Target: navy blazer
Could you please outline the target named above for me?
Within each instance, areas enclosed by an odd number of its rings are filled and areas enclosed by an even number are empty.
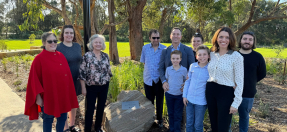
[[[162,83],[166,81],[165,74],[166,68],[170,66],[172,66],[171,60],[171,56],[170,56],[172,49],[172,47],[170,46],[164,49],[163,50],[160,58],[159,67],[158,71],[159,69],[160,78]],[[180,44],[180,50],[182,54],[182,59],[180,63],[180,65],[184,66],[188,71],[190,66],[194,61],[195,63],[194,54],[192,48],[185,45],[181,43]]]

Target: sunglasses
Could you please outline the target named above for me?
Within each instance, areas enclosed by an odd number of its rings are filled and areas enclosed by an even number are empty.
[[[160,39],[160,37],[152,37],[152,39]]]
[[[53,42],[57,44],[58,40],[48,40],[46,41],[50,44],[54,43]]]

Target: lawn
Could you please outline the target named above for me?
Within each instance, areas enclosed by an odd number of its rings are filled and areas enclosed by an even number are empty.
[[[41,46],[42,44],[40,39],[36,39],[33,44],[32,43],[31,45],[29,40],[5,40],[6,44],[8,45],[8,49],[12,50],[19,49],[30,49],[30,46]],[[125,57],[130,56],[129,43],[130,42],[118,42],[118,46],[119,56],[121,57]],[[258,48],[254,50],[260,53],[265,57],[276,57],[276,56],[275,52],[271,49],[263,48]],[[281,54],[282,57],[286,58],[287,56],[287,50],[285,47],[285,49]],[[109,51],[109,42],[106,42],[106,46],[107,46],[106,50],[104,52],[108,53]],[[164,45],[168,46],[171,44],[167,43],[163,43]],[[209,47],[211,47],[211,44],[205,44]],[[185,43],[189,46],[192,46],[188,43]],[[145,42],[145,44],[148,44],[150,42]]]

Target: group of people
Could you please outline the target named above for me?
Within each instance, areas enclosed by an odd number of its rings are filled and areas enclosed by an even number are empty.
[[[156,99],[156,117],[158,121],[158,126],[163,128],[163,120],[162,115],[164,94],[166,99],[169,121],[169,132],[181,132],[183,124],[186,123],[186,132],[203,132],[203,122],[206,111],[208,109],[212,132],[229,132],[231,125],[232,115],[238,111],[239,115],[239,126],[240,132],[247,132],[249,125],[249,113],[251,110],[256,92],[256,83],[261,80],[266,76],[266,68],[264,59],[261,54],[253,50],[256,48],[256,38],[253,32],[244,32],[241,36],[237,46],[236,38],[231,29],[227,27],[221,27],[215,33],[212,39],[212,45],[211,49],[204,45],[204,39],[199,30],[191,39],[193,49],[181,43],[182,33],[180,28],[174,27],[171,32],[170,37],[172,44],[167,47],[160,43],[160,33],[156,30],[150,30],[149,37],[151,43],[143,46],[140,60],[144,65],[144,87],[146,96],[154,105],[154,99]],[[186,117],[186,122],[184,122],[182,117]]]
[[[182,124],[186,124],[186,132],[202,132],[204,116],[207,108],[208,110],[212,132],[229,132],[232,115],[238,111],[240,119],[239,124],[240,132],[248,132],[249,114],[252,107],[254,98],[256,91],[256,83],[266,76],[266,72],[265,61],[261,54],[255,51],[256,38],[253,32],[244,32],[241,36],[238,45],[239,50],[237,50],[235,35],[229,27],[223,27],[218,29],[213,37],[211,49],[204,45],[204,39],[199,30],[192,38],[191,42],[194,49],[181,43],[182,33],[180,28],[174,27],[171,32],[170,37],[172,44],[167,47],[160,43],[160,33],[156,30],[150,30],[149,37],[151,43],[143,46],[140,62],[144,63],[144,87],[146,96],[153,104],[156,98],[156,117],[159,127],[163,128],[163,119],[162,114],[164,97],[165,95],[168,111],[170,132],[180,132]],[[98,132],[102,132],[101,126],[105,104],[107,97],[110,79],[112,75],[109,58],[108,54],[101,51],[106,49],[105,42],[105,38],[101,35],[96,34],[91,37],[88,45],[89,51],[82,56],[81,46],[76,41],[75,29],[70,25],[66,25],[62,28],[59,45],[56,35],[50,32],[44,33],[42,36],[43,51],[35,57],[30,70],[26,94],[26,101],[24,114],[29,116],[30,120],[38,119],[39,112],[42,112],[43,126],[43,132],[52,132],[52,124],[55,117],[57,117],[56,132],[76,132],[80,131],[75,125],[76,111],[79,106],[77,96],[81,94],[86,96],[85,123],[84,132],[91,132],[96,101],[97,99],[96,117],[94,131]],[[186,117],[186,122],[181,120]]]
[[[109,83],[112,74],[108,54],[101,51],[106,49],[105,42],[105,38],[101,35],[96,34],[91,37],[88,45],[89,51],[82,56],[81,46],[76,41],[75,31],[72,25],[65,25],[62,29],[60,37],[61,43],[57,44],[58,41],[56,35],[50,32],[44,33],[42,36],[43,51],[35,57],[30,70],[28,81],[24,114],[29,116],[30,120],[38,119],[39,112],[42,112],[43,126],[43,132],[52,132],[52,124],[55,117],[57,118],[56,129],[57,132],[78,132],[81,130],[75,126],[76,111],[79,106],[77,96],[81,94],[86,96],[85,123],[85,132],[92,132],[93,116],[97,99],[96,117],[94,131],[98,132],[102,132],[101,126],[105,104],[107,98]],[[68,115],[70,119],[66,119]]]

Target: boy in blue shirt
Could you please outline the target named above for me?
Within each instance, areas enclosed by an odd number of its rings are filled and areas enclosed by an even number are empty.
[[[204,115],[207,108],[207,104],[205,95],[206,85],[209,75],[207,67],[208,67],[208,61],[210,57],[210,52],[208,47],[204,45],[201,45],[197,47],[196,52],[196,58],[199,62],[192,63],[189,70],[188,75],[188,81],[187,79],[184,86],[183,95],[183,102],[186,107],[186,132],[203,132],[203,125]]]
[[[187,73],[187,69],[179,64],[182,58],[182,53],[178,50],[174,50],[171,54],[171,58],[172,66],[168,67],[167,67],[166,71],[165,76],[169,85],[169,87],[168,88],[164,88],[166,98],[166,102],[168,110],[169,122],[169,126],[170,132],[181,132],[181,124],[183,111],[183,107],[184,107],[181,88],[185,81]]]

